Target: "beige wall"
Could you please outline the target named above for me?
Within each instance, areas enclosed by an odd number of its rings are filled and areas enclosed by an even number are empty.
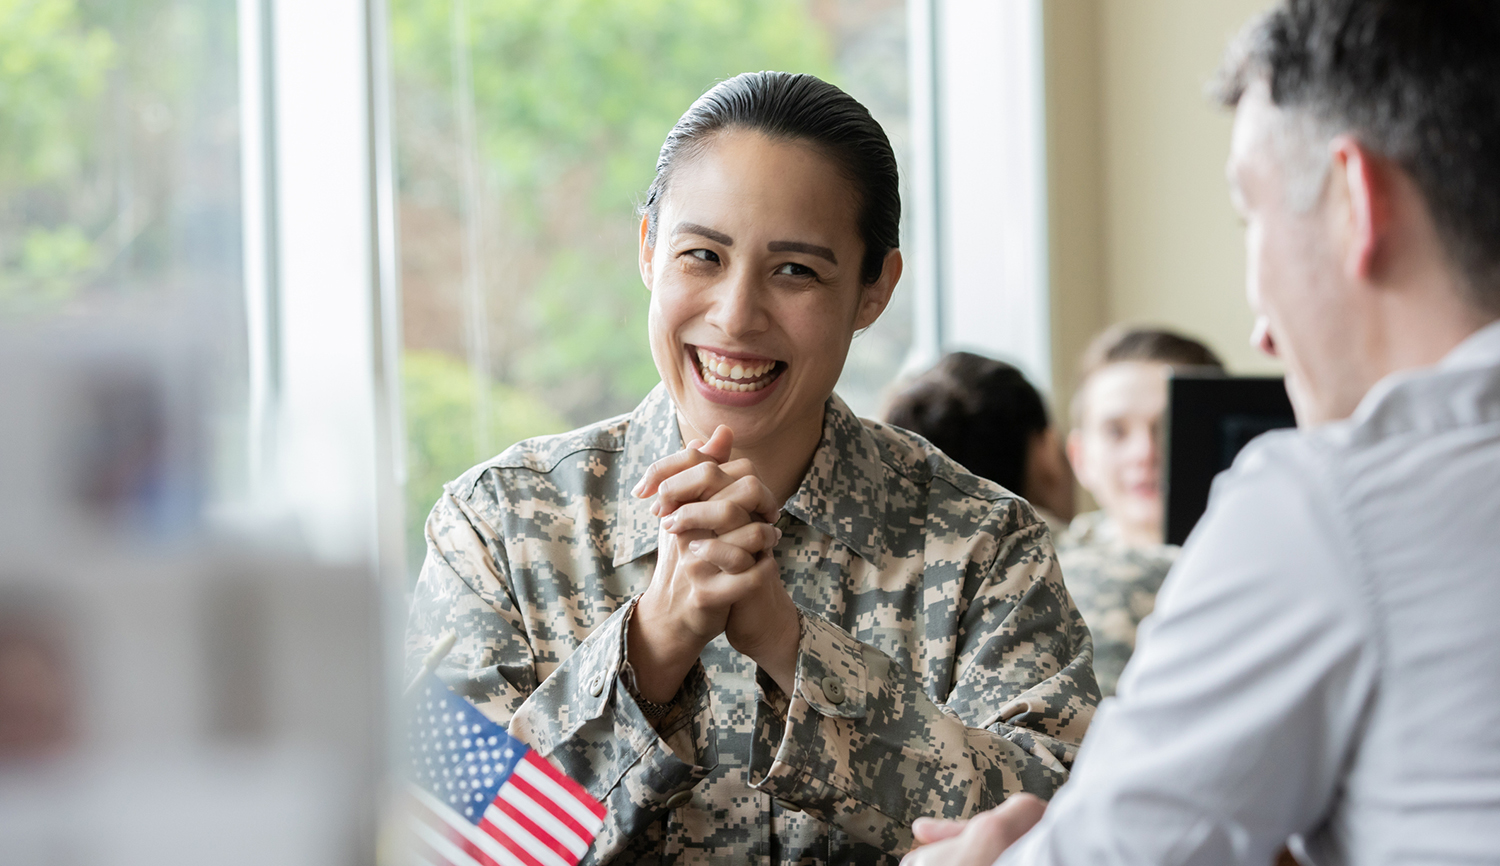
[[[1244,23],[1269,5],[1268,0],[1044,0],[1048,121],[1049,219],[1054,389],[1060,408],[1070,396],[1078,355],[1090,337],[1105,325],[1123,321],[1165,324],[1206,340],[1239,373],[1276,372],[1277,366],[1247,345],[1252,321],[1244,299],[1242,230],[1228,201],[1223,171],[1232,122],[1203,92],[1229,40]]]

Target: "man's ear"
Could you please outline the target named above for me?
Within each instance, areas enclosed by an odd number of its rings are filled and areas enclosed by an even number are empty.
[[[1335,201],[1340,207],[1336,214],[1344,240],[1344,270],[1348,277],[1367,282],[1376,276],[1391,217],[1390,208],[1390,191],[1383,161],[1351,135],[1336,136],[1330,143],[1333,158],[1334,178],[1332,189]]]
[[[639,242],[638,265],[643,282],[648,291],[652,290],[654,272],[653,267],[654,249],[648,242],[650,224],[648,215],[643,214],[639,226]]]
[[[886,254],[881,273],[875,282],[863,287],[854,326],[855,331],[862,330],[872,325],[879,317],[888,305],[894,290],[902,274],[904,263],[899,249],[893,249]]]

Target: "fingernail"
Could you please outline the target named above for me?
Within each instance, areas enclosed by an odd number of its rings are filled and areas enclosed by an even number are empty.
[[[688,550],[695,555],[700,554],[705,542],[700,540],[691,542],[688,546]]]
[[[632,495],[639,498],[644,485],[644,478],[632,488]]]
[[[670,532],[675,529],[677,522],[677,517],[675,514],[669,516],[662,521],[661,524],[662,529]]]
[[[778,542],[783,538],[783,533],[781,529],[774,527],[772,528],[775,529],[776,537],[776,541]]]
[[[650,512],[653,516],[661,516],[662,502],[658,500],[651,505]]]

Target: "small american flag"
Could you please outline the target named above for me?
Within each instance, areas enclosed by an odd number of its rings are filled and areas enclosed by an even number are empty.
[[[601,828],[606,810],[581,787],[484,715],[430,673],[417,682],[409,698],[414,702],[407,732],[412,803],[409,829],[414,862],[445,866],[576,866]]]

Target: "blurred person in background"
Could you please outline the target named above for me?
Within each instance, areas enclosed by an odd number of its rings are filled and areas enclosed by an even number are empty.
[[[1067,439],[1068,456],[1079,481],[1101,507],[1077,516],[1057,547],[1066,582],[1095,639],[1095,671],[1103,697],[1114,694],[1118,678],[1134,650],[1137,627],[1153,608],[1156,594],[1180,549],[1164,543],[1164,506],[1162,486],[1163,427],[1167,404],[1167,380],[1174,366],[1223,371],[1223,365],[1213,351],[1199,341],[1162,329],[1118,326],[1099,334],[1086,350],[1081,361],[1080,381],[1072,402],[1073,428]]]
[[[1259,348],[1283,360],[1299,429],[1273,431],[1252,441],[1216,481],[1206,510],[1167,580],[1116,698],[1102,703],[1069,782],[1051,802],[1017,797],[973,822],[935,822],[916,829],[922,841],[951,838],[911,854],[913,865],[1155,864],[1264,866],[1287,839],[1299,862],[1329,864],[1495,864],[1500,858],[1500,459],[1500,15],[1495,0],[1283,0],[1245,31],[1225,62],[1218,95],[1236,111],[1228,164],[1231,198],[1246,224],[1247,288]]]
[[[884,415],[884,421],[919,434],[970,471],[1024,497],[1047,522],[1055,539],[1074,514],[1074,481],[1042,396],[1015,366],[967,352],[955,352],[944,356],[936,365],[908,382],[892,399]]]
[[[886,135],[860,103],[809,74],[745,73],[715,86],[688,109],[663,144],[640,224],[639,268],[650,297],[649,341],[662,382],[633,412],[574,432],[524,441],[449,483],[427,522],[427,551],[410,616],[407,659],[413,671],[447,631],[458,637],[437,675],[587,788],[609,811],[586,862],[891,863],[913,843],[909,823],[925,813],[963,817],[1025,790],[1049,795],[1061,785],[1097,699],[1089,634],[1063,586],[1046,526],[1023,499],[965,471],[917,436],[856,417],[834,393],[853,336],[881,315],[901,274],[898,169]]]

